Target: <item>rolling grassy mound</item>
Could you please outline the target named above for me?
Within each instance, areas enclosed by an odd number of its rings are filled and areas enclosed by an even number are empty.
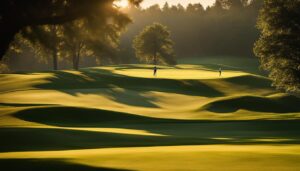
[[[231,170],[299,170],[300,154],[300,126],[299,122],[300,112],[300,98],[291,95],[280,93],[270,86],[271,82],[254,68],[244,67],[228,64],[222,65],[212,63],[195,65],[187,64],[174,66],[159,66],[158,77],[152,77],[152,65],[124,65],[87,68],[76,71],[69,70],[50,72],[5,74],[0,75],[0,164],[10,170],[28,169],[33,170],[222,170],[226,169]],[[217,70],[220,65],[224,69],[223,76],[219,77]]]
[[[237,96],[226,98],[220,99],[222,100],[217,100],[205,105],[200,109],[218,113],[230,113],[235,112],[242,109],[244,110],[260,112],[279,113],[287,113],[300,112],[300,99],[294,96],[288,95],[284,95],[273,97],[267,97],[251,96],[247,95],[249,96]]]

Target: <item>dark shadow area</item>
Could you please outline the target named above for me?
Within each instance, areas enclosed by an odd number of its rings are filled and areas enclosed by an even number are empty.
[[[209,80],[189,80],[155,79],[132,77],[116,74],[108,70],[96,68],[89,68],[87,69],[82,69],[78,72],[81,74],[76,74],[64,71],[59,71],[49,72],[54,76],[45,79],[43,83],[39,83],[34,86],[35,88],[57,90],[71,95],[76,96],[80,93],[85,95],[90,94],[97,94],[97,89],[101,89],[101,95],[104,95],[117,102],[120,103],[133,106],[143,107],[160,108],[155,103],[155,98],[143,95],[151,90],[152,91],[181,94],[194,96],[215,97],[219,97],[224,96],[224,93],[206,84]],[[221,79],[231,83],[236,84],[240,87],[243,86],[249,88],[270,89],[271,81],[263,77],[249,76],[240,76],[240,77]],[[219,65],[211,65],[210,68],[216,69]],[[124,91],[117,91],[113,88],[120,88]],[[26,74],[32,74],[31,72]],[[126,67],[126,65],[121,67]]]
[[[6,171],[18,171],[22,170],[35,171],[128,171],[130,170],[121,169],[107,168],[99,167],[95,167],[78,164],[65,161],[62,159],[0,159],[0,163],[1,169],[5,170]]]
[[[74,96],[78,96],[78,94],[93,95],[99,93],[119,103],[134,106],[143,107],[160,108],[155,103],[155,98],[143,95],[150,91],[154,91],[190,95],[195,96],[216,97],[223,96],[223,93],[203,83],[199,80],[183,80],[161,79],[142,78],[125,76],[124,75],[116,74],[108,70],[96,68],[90,68],[86,69],[82,69],[79,71],[72,71],[76,73],[64,71],[43,72],[46,74],[54,75],[46,78],[40,83],[33,85],[34,88],[59,91]],[[20,91],[21,90],[12,90],[11,91],[7,91],[4,93]],[[31,75],[35,73],[27,73],[26,75]],[[117,91],[121,89],[123,91]]]
[[[160,108],[154,103],[156,100],[156,98],[143,95],[142,93],[146,91],[139,91],[124,89],[119,90],[121,89],[109,88],[111,89],[102,89],[99,93],[99,95],[104,96],[112,100],[113,101],[131,106],[145,107],[156,108]],[[88,95],[88,94],[97,95],[97,89],[92,89],[91,93],[87,91],[82,89],[83,90],[76,90],[76,94],[79,94],[77,93]],[[68,91],[63,91],[66,92]]]
[[[51,104],[36,104],[28,103],[30,104],[20,103],[0,103],[0,106],[4,106],[15,107],[21,107],[36,106],[54,106]]]
[[[223,96],[223,93],[211,87],[210,87],[198,80],[183,80],[161,79],[153,79],[133,77],[125,76],[113,73],[109,71],[101,69],[95,69],[91,68],[89,69],[84,69],[79,71],[85,76],[77,75],[70,73],[62,71],[58,71],[54,72],[54,77],[48,78],[46,83],[43,83],[35,86],[36,88],[61,90],[62,91],[65,89],[86,89],[109,88],[116,87],[135,90],[143,92],[152,91],[166,92],[171,93],[184,94],[196,96],[215,97]]]
[[[163,123],[168,122],[172,122],[177,121],[172,119],[164,119],[154,118],[125,113],[104,110],[96,109],[83,108],[69,107],[44,107],[40,108],[25,109],[14,114],[14,116],[23,120],[40,123],[44,123],[50,125],[63,126],[67,126],[72,127],[70,126],[87,127],[97,127],[97,125],[114,123],[118,124],[127,123],[152,123],[159,122]]]
[[[201,110],[205,110],[218,113],[230,113],[235,112],[241,109],[247,110],[250,111],[262,112],[279,113],[287,113],[300,112],[300,99],[294,96],[286,96],[275,98],[262,97],[250,96],[239,96],[241,97],[237,97],[229,99],[225,99],[212,102],[202,107]]]
[[[89,131],[42,128],[0,128],[0,151],[25,151],[79,149],[119,147],[160,146],[173,145],[192,145],[215,144],[300,144],[300,120],[262,120],[240,121],[214,121],[188,120],[153,118],[123,113],[92,109],[65,107],[51,107],[45,108],[28,109],[19,112],[13,115],[23,120],[63,127],[83,127],[106,128],[122,128],[144,130],[152,133],[161,134],[167,136],[157,136],[135,135]],[[272,141],[261,141],[256,139],[269,139]]]
[[[271,88],[272,81],[268,79],[263,77],[259,77],[251,75],[246,75],[244,76],[234,77],[230,78],[226,78],[225,80],[231,83],[236,84],[240,86],[245,86],[245,87],[258,89]]]
[[[32,151],[66,150],[85,149],[104,148],[125,147],[137,147],[160,146],[187,145],[198,145],[221,144],[236,144],[240,145],[259,144],[300,144],[299,130],[285,130],[275,131],[279,129],[271,130],[268,126],[256,125],[255,124],[251,127],[230,127],[226,128],[216,123],[210,126],[206,125],[201,125],[201,123],[190,125],[182,125],[173,123],[164,125],[159,124],[139,125],[124,125],[124,127],[141,127],[147,130],[153,130],[154,132],[169,133],[169,136],[154,136],[136,135],[112,133],[106,133],[90,131],[71,130],[51,128],[0,128],[0,152]],[[269,139],[273,141],[261,141],[258,139]],[[261,129],[252,128],[256,126],[261,126]],[[177,128],[169,128],[171,127],[177,127],[182,128],[181,130]],[[187,128],[193,128],[193,130],[187,130]],[[205,131],[210,128],[212,128],[212,130]],[[227,123],[231,125],[235,123]],[[213,126],[218,126],[215,128],[211,127]],[[160,129],[164,127],[166,129]],[[238,124],[240,126],[244,125]]]
[[[164,137],[136,135],[125,134],[109,133],[95,132],[91,131],[69,130],[63,129],[41,128],[0,128],[0,136],[1,140],[0,145],[0,152],[21,151],[33,151],[56,150],[86,149],[101,148],[126,147],[156,146],[163,146],[170,145],[193,144],[210,143],[211,140],[207,140],[200,141],[200,139],[188,138],[183,139],[174,137]]]

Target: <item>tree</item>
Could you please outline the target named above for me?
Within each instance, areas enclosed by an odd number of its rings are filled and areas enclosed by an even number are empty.
[[[133,43],[133,48],[135,49],[136,55],[140,60],[148,62],[152,61],[155,66],[158,62],[158,60],[165,63],[170,64],[176,64],[176,62],[174,58],[173,43],[173,42],[170,37],[170,32],[167,28],[167,27],[162,25],[158,23],[154,23],[153,25],[148,26],[134,38]]]
[[[28,27],[25,29],[23,29],[21,33],[23,37],[24,37],[30,41],[34,47],[33,48],[37,50],[40,50],[39,54],[45,56],[49,56],[52,58],[53,64],[53,70],[58,70],[58,65],[59,55],[62,48],[62,38],[63,40],[62,26],[56,25],[45,25],[43,26],[36,26]]]
[[[84,27],[84,21],[82,20],[78,20],[70,23],[64,24],[63,31],[64,52],[65,56],[69,59],[71,59],[72,65],[74,70],[78,70],[79,68],[80,59],[82,55],[88,56],[92,54],[91,50],[87,47],[86,42],[86,37],[85,35],[87,31]]]
[[[185,12],[185,8],[183,6],[182,4],[181,6],[180,2],[178,5],[177,3],[177,9],[178,11],[176,12],[181,13]]]
[[[225,0],[224,5],[228,7],[230,8],[228,9],[234,10],[238,10],[243,8],[245,1],[248,1],[246,0]]]
[[[259,59],[261,63],[261,67],[265,70],[269,71],[269,76],[273,81],[273,85],[275,85],[278,89],[282,89],[291,92],[300,92],[300,22],[300,0],[265,0],[262,10],[260,12],[257,25],[261,32],[260,38],[255,44],[254,51],[256,55]]]
[[[102,17],[105,20],[111,16],[116,14],[114,8],[113,4],[114,0],[51,0],[28,0],[24,1],[20,0],[1,0],[0,5],[0,61],[8,49],[10,44],[13,40],[15,35],[22,29],[28,26],[34,26],[51,24],[61,24],[80,18],[84,17],[90,19],[96,16]],[[138,4],[143,0],[128,0],[134,4]]]
[[[151,13],[155,13],[156,14],[161,12],[161,9],[159,5],[157,4],[153,4],[155,5],[151,5],[151,6],[147,8],[147,11]]]
[[[47,58],[50,54],[53,60],[53,69],[58,70],[58,57],[67,57],[67,59],[72,59],[73,67],[76,71],[79,67],[79,63],[81,55],[87,56],[92,54],[92,53],[97,55],[97,57],[101,56],[100,53],[106,53],[107,56],[111,57],[115,50],[117,49],[120,33],[131,20],[117,8],[111,8],[109,14],[104,14],[97,16],[92,16],[79,19],[59,25],[50,25],[28,26],[21,30],[23,37],[29,40],[35,50],[39,55],[35,56],[42,56]]]
[[[223,4],[223,0],[216,0],[212,7],[209,9],[211,10],[219,12],[219,11],[223,11],[224,9]]]
[[[241,9],[248,4],[248,0],[216,0],[214,4],[214,7],[218,9],[222,8],[223,9],[237,10]]]
[[[195,13],[196,12],[203,13],[204,12],[204,8],[200,3],[192,4],[190,2],[186,8],[186,11],[190,13]]]
[[[163,6],[162,11],[166,12],[169,11],[170,7],[167,1],[166,1],[164,5]]]
[[[73,69],[78,70],[79,68],[79,62],[81,57],[86,57],[91,56],[103,59],[103,56],[110,59],[115,62],[118,62],[116,56],[119,46],[119,39],[121,34],[125,29],[126,25],[131,21],[128,19],[123,19],[118,15],[112,18],[108,23],[101,23],[103,22],[101,18],[94,18],[94,20],[87,20],[83,19],[74,21],[63,25],[63,32],[64,52],[71,60],[73,64]]]

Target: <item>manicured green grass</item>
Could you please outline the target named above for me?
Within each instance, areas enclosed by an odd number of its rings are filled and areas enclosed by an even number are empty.
[[[227,58],[227,60],[207,59],[200,61],[181,61],[181,65],[173,66],[159,66],[158,76],[153,78],[151,65],[125,65],[85,68],[78,71],[69,70],[52,72],[4,74],[0,75],[0,165],[10,170],[167,170],[300,170],[300,98],[280,92],[271,87],[271,81],[261,72],[257,68],[257,61],[250,59],[243,61],[239,59]],[[218,68],[223,67],[223,75],[219,77]]]

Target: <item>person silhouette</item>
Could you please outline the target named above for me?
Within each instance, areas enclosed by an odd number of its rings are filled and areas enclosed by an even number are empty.
[[[157,74],[157,67],[155,65],[153,71],[154,71],[153,74],[155,77]]]
[[[219,71],[219,77],[222,76],[222,68],[220,66]]]

